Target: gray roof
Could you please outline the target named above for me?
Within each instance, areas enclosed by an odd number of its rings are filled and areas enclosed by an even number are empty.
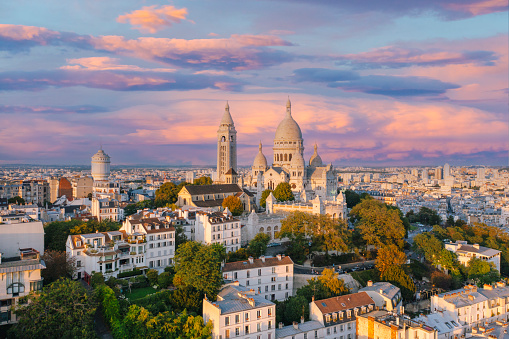
[[[396,296],[400,289],[397,287],[388,282],[377,282],[370,286],[366,287],[359,290],[359,292],[363,291],[366,292],[371,291],[375,292],[380,293],[380,290],[382,290],[382,295],[390,299],[391,299]]]
[[[457,321],[450,316],[448,312],[439,312],[433,313],[427,315],[423,315],[413,319],[414,321],[419,322],[424,322],[427,326],[435,328],[439,334],[443,334],[455,331],[460,329],[463,327]]]
[[[21,260],[16,260],[4,262],[0,263],[0,273],[7,273],[23,271],[29,270],[44,269],[46,268],[45,264],[43,260],[34,259],[30,260],[23,260],[19,259]]]
[[[469,245],[461,244],[456,251],[457,252],[467,252],[480,254],[486,256],[493,256],[498,254],[502,252],[501,251],[489,248],[483,246],[479,246],[479,248],[477,248],[472,245]]]
[[[231,313],[274,305],[274,303],[257,294],[254,290],[243,286],[229,285],[224,285],[218,294],[218,300],[214,304],[221,310],[221,314]],[[253,307],[246,298],[252,298],[254,302],[254,306]]]
[[[294,326],[293,325],[289,325],[282,328],[276,328],[276,338],[281,338],[289,336],[296,335],[300,333],[307,333],[307,332],[316,330],[324,327],[320,322],[316,321],[306,321],[308,322],[300,323],[298,325],[298,329],[294,328]]]
[[[221,184],[219,185],[190,185],[183,187],[192,195],[215,194],[230,193],[235,192],[233,193],[243,192],[241,188],[236,184]]]

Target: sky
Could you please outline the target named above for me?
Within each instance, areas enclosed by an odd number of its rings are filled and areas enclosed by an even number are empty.
[[[216,134],[227,100],[236,126],[239,166],[251,166],[261,140],[266,158],[272,160],[272,145],[276,128],[284,117],[287,97],[292,101],[292,114],[303,132],[306,161],[311,156],[315,142],[323,162],[341,166],[389,166],[482,165],[507,166],[509,149],[508,66],[508,0],[273,0],[269,1],[199,0],[176,1],[92,0],[20,0],[0,2],[0,164],[83,165],[101,147],[111,156],[112,165],[211,165],[216,163]]]

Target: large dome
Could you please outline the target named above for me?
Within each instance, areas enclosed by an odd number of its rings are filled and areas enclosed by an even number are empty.
[[[305,161],[300,152],[297,152],[293,154],[293,157],[290,164],[291,164],[292,167],[296,167],[303,168],[305,167]]]
[[[291,107],[290,100],[288,100],[287,105],[286,115],[284,119],[280,123],[277,128],[275,136],[275,140],[295,140],[302,139],[302,133],[300,128],[296,121],[293,118],[291,114]]]
[[[110,158],[101,148],[97,153],[93,155],[92,160],[105,161],[110,159]]]
[[[262,145],[260,141],[259,147],[259,151],[254,160],[253,165],[254,168],[263,168],[264,171],[267,167],[267,161],[262,151]]]

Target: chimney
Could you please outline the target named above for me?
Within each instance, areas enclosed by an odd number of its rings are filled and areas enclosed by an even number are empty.
[[[479,249],[480,247],[480,245],[476,243],[476,244],[473,245],[473,246],[475,249]]]
[[[261,257],[260,255],[260,258],[264,264],[265,262],[265,257],[263,254]]]
[[[379,293],[382,294],[383,294],[383,289],[379,289]]]
[[[303,316],[301,316],[301,323],[302,325],[305,321]]]
[[[312,298],[312,302],[316,301],[315,300],[315,296],[313,294]]]
[[[298,330],[299,329],[298,326],[298,322],[294,321],[293,324],[294,329]]]
[[[276,256],[279,261],[281,261],[282,258],[281,254],[277,254],[277,256]]]
[[[484,284],[483,287],[485,290],[493,290],[493,286],[489,284]]]
[[[398,317],[396,317],[396,325],[399,326],[400,322],[400,318]]]
[[[281,329],[283,328],[283,323],[281,322],[280,321],[278,325],[280,330]]]
[[[248,259],[250,264],[253,264],[254,260],[253,257],[250,256]]]
[[[2,262],[2,254],[0,251],[0,265]]]
[[[371,280],[370,279],[367,283],[367,287],[369,287],[373,286],[373,281]]]
[[[400,306],[400,314],[402,314],[403,315],[405,311],[404,306]]]

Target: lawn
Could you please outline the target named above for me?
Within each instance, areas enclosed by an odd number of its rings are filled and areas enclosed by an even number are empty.
[[[132,291],[131,293],[127,293],[125,294],[126,298],[131,299],[129,300],[134,300],[142,298],[150,294],[157,292],[157,290],[152,287],[144,287],[142,288],[132,289]]]

